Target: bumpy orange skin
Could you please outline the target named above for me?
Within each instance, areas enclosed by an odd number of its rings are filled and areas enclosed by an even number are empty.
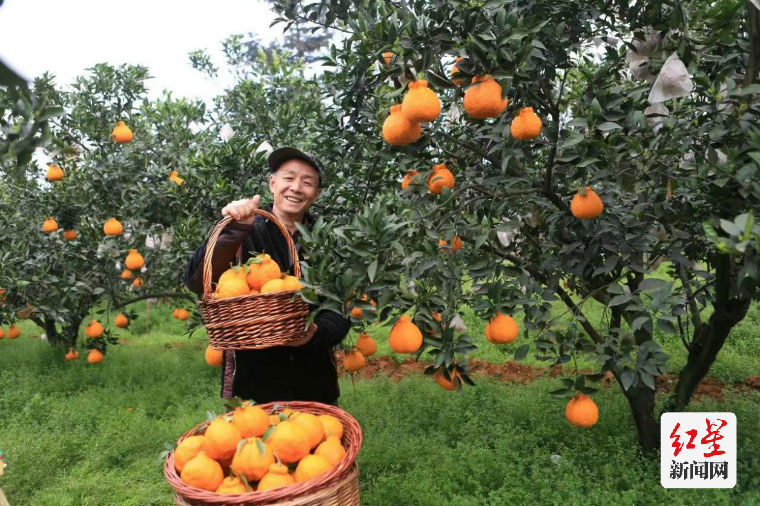
[[[93,364],[103,362],[104,356],[99,350],[95,349],[91,349],[89,353],[88,352],[87,362]]]
[[[258,406],[247,403],[235,409],[233,416],[233,424],[237,426],[243,438],[254,437],[260,437],[265,433],[269,426],[269,416],[265,410]]]
[[[275,463],[275,459],[272,450],[271,446],[264,443],[264,452],[262,456],[257,443],[257,439],[250,438],[245,441],[240,450],[235,453],[229,468],[236,473],[244,475],[249,481],[258,481],[266,474],[271,464]]]
[[[518,325],[512,317],[498,312],[496,316],[488,323],[485,330],[485,334],[488,341],[495,344],[505,344],[514,341],[517,337],[519,333]]]
[[[114,141],[121,144],[131,142],[133,139],[133,132],[123,121],[119,121],[112,131],[112,137]]]
[[[435,380],[440,386],[446,390],[451,391],[457,390],[457,385],[455,379],[460,376],[456,368],[454,368],[449,374],[451,379],[449,380],[445,377],[442,370],[438,369],[434,375]]]
[[[204,355],[206,363],[214,367],[221,367],[223,360],[223,351],[212,347],[209,344],[206,348]]]
[[[231,423],[221,418],[217,418],[208,425],[205,434],[203,450],[211,458],[219,460],[224,460],[232,458],[236,451],[238,443],[242,439],[238,428]]]
[[[252,262],[248,263],[248,272],[246,275],[246,280],[250,289],[261,291],[263,286],[268,282],[272,280],[281,278],[282,273],[278,264],[267,254],[263,254],[256,257],[257,262]]]
[[[271,446],[273,451],[283,463],[288,464],[294,463],[299,461],[309,454],[310,448],[310,442],[308,433],[304,428],[292,421],[285,421],[279,422],[267,441]]]
[[[454,176],[445,164],[438,164],[433,166],[433,173],[428,178],[428,188],[431,193],[441,195],[444,187],[449,188],[450,190],[454,188],[455,182]]]
[[[366,365],[366,359],[362,353],[357,350],[353,350],[345,355],[343,362],[345,370],[350,373],[358,371]]]
[[[242,481],[237,477],[230,476],[225,478],[218,488],[216,489],[216,493],[224,495],[241,494],[246,493],[247,491]]]
[[[295,482],[300,483],[317,476],[330,470],[333,466],[325,457],[311,454],[306,456],[299,462],[294,474]]]
[[[46,176],[47,181],[59,181],[63,179],[65,175],[63,170],[55,164],[50,164],[47,171]]]
[[[70,229],[66,230],[64,230],[63,235],[63,239],[69,241],[75,240],[78,238],[78,234],[76,230]]]
[[[413,185],[417,185],[421,184],[420,175],[419,171],[413,170],[409,170],[404,176],[401,185],[402,189],[406,189]]]
[[[331,415],[323,414],[318,416],[318,418],[323,427],[324,431],[326,437],[335,436],[340,440],[342,437],[344,429],[342,424],[339,419]]]
[[[541,120],[531,107],[526,107],[521,109],[518,115],[513,120],[510,128],[512,137],[518,140],[528,140],[536,138],[540,135],[542,124]]]
[[[464,107],[467,113],[471,116],[478,119],[494,118],[499,116],[506,108],[508,104],[507,98],[502,98],[502,89],[498,82],[489,76],[477,76],[472,80],[474,84],[466,89],[464,97]]]
[[[137,249],[130,249],[128,254],[125,260],[125,264],[126,268],[135,271],[140,270],[144,266],[145,262],[143,256],[139,253]]]
[[[17,326],[13,325],[11,325],[8,330],[7,335],[9,339],[16,339],[21,336],[22,332],[21,331]]]
[[[210,491],[216,491],[222,483],[224,479],[224,473],[220,464],[207,456],[204,452],[200,452],[196,456],[186,463],[180,475],[181,479],[190,486]]]
[[[425,80],[419,80],[409,83],[409,90],[406,94],[402,103],[402,112],[404,116],[410,120],[419,123],[433,121],[438,117],[441,111],[442,104],[435,92],[428,88],[428,82]]]
[[[389,336],[389,343],[392,350],[396,353],[414,353],[419,350],[422,344],[423,338],[421,331],[415,324],[411,322],[409,315],[402,315],[398,321],[394,325]]]
[[[594,219],[603,213],[604,205],[601,199],[591,188],[587,186],[585,195],[578,193],[574,196],[571,202],[571,211],[574,216],[579,219]]]
[[[565,414],[568,421],[573,425],[586,428],[593,426],[598,422],[599,414],[598,408],[594,401],[586,395],[581,393],[570,399],[566,407]]]
[[[42,231],[47,232],[47,233],[54,232],[58,230],[59,226],[56,220],[52,218],[47,218],[43,223],[42,227]]]
[[[345,449],[341,444],[339,439],[332,435],[319,445],[314,452],[314,455],[322,456],[329,461],[332,466],[335,466],[343,460],[347,453]]]
[[[288,467],[280,463],[276,463],[271,465],[268,472],[260,480],[256,490],[259,491],[263,491],[290,485],[295,483],[294,479],[288,472]]]
[[[421,137],[422,129],[419,123],[411,120],[401,112],[402,106],[398,104],[391,107],[389,116],[386,117],[382,127],[382,134],[385,141],[392,145],[404,146],[413,143]]]
[[[86,335],[91,338],[97,338],[101,337],[104,332],[103,326],[96,320],[92,320],[85,330]]]
[[[189,317],[189,313],[187,309],[183,308],[177,308],[173,314],[173,316],[177,319],[181,321],[186,321]]]
[[[377,351],[377,343],[368,333],[364,332],[360,334],[355,346],[357,350],[361,352],[361,354],[367,357],[374,355]]]
[[[185,438],[178,444],[174,452],[174,465],[176,470],[181,473],[185,465],[199,453],[202,449],[204,437],[203,435],[196,435]]]
[[[121,223],[117,219],[113,218],[109,218],[104,224],[103,229],[105,235],[114,236],[121,235],[123,232],[123,227]]]
[[[455,63],[452,67],[450,72],[451,82],[457,86],[462,86],[466,80],[463,79],[457,79],[456,77],[459,72],[459,68],[457,67],[457,63],[464,59],[464,57],[457,57]]]

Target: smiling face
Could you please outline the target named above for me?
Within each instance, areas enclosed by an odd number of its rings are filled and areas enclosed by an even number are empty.
[[[281,164],[277,171],[271,174],[269,185],[274,197],[274,210],[276,215],[283,218],[287,217],[300,222],[303,216],[319,195],[320,191],[318,185],[319,181],[316,169],[306,162],[299,159],[291,159]]]

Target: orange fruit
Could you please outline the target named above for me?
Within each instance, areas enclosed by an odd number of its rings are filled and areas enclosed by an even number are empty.
[[[358,371],[366,365],[366,359],[364,355],[358,350],[354,349],[353,351],[349,352],[344,356],[343,363],[344,367],[347,372],[352,373]]]
[[[240,445],[234,455],[230,468],[234,473],[243,475],[250,481],[258,481],[266,474],[269,468],[275,461],[271,447],[258,438],[251,438],[243,440],[246,441]]]
[[[315,448],[325,438],[324,429],[317,415],[310,413],[298,413],[291,416],[290,420],[291,420],[305,429],[309,438],[310,449]]]
[[[273,279],[265,283],[262,287],[260,291],[261,294],[267,293],[271,293],[285,291],[284,284],[284,280],[277,278],[279,279]]]
[[[593,219],[599,216],[603,211],[604,205],[601,199],[590,187],[586,186],[584,190],[580,190],[573,198],[571,202],[571,211],[574,216],[579,219]]]
[[[94,364],[95,363],[99,363],[103,361],[104,357],[103,353],[101,352],[97,349],[94,348],[89,351],[87,359],[88,363]]]
[[[132,279],[134,275],[133,274],[129,269],[124,269],[120,275],[120,278],[124,280]]]
[[[314,455],[323,456],[333,467],[343,460],[347,453],[345,449],[341,444],[339,439],[332,435],[319,445],[314,452]]]
[[[389,337],[389,343],[392,350],[396,353],[415,353],[421,347],[423,340],[422,334],[420,330],[411,320],[407,314],[401,316],[392,328]]]
[[[174,465],[176,470],[181,473],[186,463],[196,456],[202,449],[204,437],[203,435],[195,435],[183,439],[177,446],[174,452]]]
[[[401,146],[411,144],[420,138],[422,133],[421,125],[417,122],[410,120],[407,116],[402,113],[402,104],[397,104],[390,107],[390,113],[384,121],[382,128],[383,139],[390,144]]]
[[[8,329],[8,331],[7,335],[9,339],[15,339],[21,336],[22,333],[20,329],[16,326],[15,325],[11,325]]]
[[[246,402],[242,406],[235,408],[232,423],[238,427],[242,437],[247,438],[252,436],[256,437],[260,437],[265,433],[269,426],[269,416],[265,410],[258,406]]]
[[[215,492],[218,494],[226,495],[237,494],[243,494],[248,492],[243,482],[236,476],[227,476],[222,482]]]
[[[457,57],[455,63],[450,70],[450,74],[451,80],[456,86],[460,86],[464,84],[465,80],[456,78],[459,72],[459,67],[458,69],[457,64],[465,58],[463,57]]]
[[[508,104],[507,98],[502,98],[502,87],[490,76],[475,76],[472,80],[472,85],[465,91],[463,104],[465,109],[468,114],[477,119],[494,118],[499,116],[506,108]]]
[[[278,263],[271,258],[270,254],[260,254],[247,262],[248,271],[246,276],[246,280],[249,288],[261,291],[263,286],[270,280],[281,278],[281,271]]]
[[[244,269],[238,266],[235,266],[223,272],[218,281],[215,294],[220,299],[247,295],[250,289],[246,280],[246,273]]]
[[[54,232],[58,230],[59,226],[56,220],[52,218],[47,218],[43,223],[42,227],[42,231],[47,232],[47,233]]]
[[[462,249],[463,245],[463,241],[462,240],[458,235],[454,235],[451,240],[451,252],[454,252],[459,250]]]
[[[425,80],[418,80],[409,83],[407,92],[403,100],[401,112],[408,120],[419,123],[433,121],[440,115],[442,105],[439,98],[434,91],[428,88],[428,82]]]
[[[305,456],[298,464],[294,473],[294,476],[296,483],[300,483],[324,473],[330,470],[333,466],[325,457],[311,454]]]
[[[123,232],[123,227],[121,223],[115,218],[110,218],[103,224],[103,230],[105,235],[114,236],[121,235]]]
[[[132,282],[132,287],[136,289],[138,289],[144,286],[144,282],[142,278],[140,277],[136,277]]]
[[[401,185],[402,189],[406,189],[412,185],[417,185],[421,184],[420,173],[415,170],[409,170],[404,176]]]
[[[339,419],[332,415],[326,414],[320,414],[318,418],[323,427],[324,432],[326,437],[335,436],[340,440],[342,438],[344,430],[343,426]]]
[[[269,416],[269,422],[270,426],[276,425],[280,423],[281,419],[279,415],[280,414],[272,414],[270,415]]]
[[[92,320],[85,330],[86,335],[91,338],[97,338],[101,337],[104,332],[103,326],[96,320]]]
[[[129,320],[124,314],[120,313],[115,316],[114,322],[115,326],[121,328],[126,328],[129,324]]]
[[[124,121],[118,121],[117,125],[113,129],[111,134],[115,142],[120,143],[127,143],[133,140],[133,134],[130,128],[126,125]]]
[[[224,473],[220,464],[201,451],[193,458],[188,461],[184,466],[180,474],[181,479],[190,486],[210,491],[216,491],[224,480]]]
[[[176,308],[174,313],[173,311],[173,314],[174,318],[179,319],[177,320],[183,321],[187,320],[190,316],[188,310],[184,308]]]
[[[69,350],[64,356],[66,360],[74,360],[80,357],[80,355],[78,351],[77,351],[73,348],[69,348]]]
[[[540,118],[535,113],[531,107],[525,107],[520,110],[518,115],[513,120],[510,128],[512,137],[519,140],[528,140],[536,138],[540,134],[542,125]]]
[[[203,449],[208,457],[219,460],[223,460],[231,458],[235,454],[237,446],[242,438],[239,430],[235,425],[220,417],[213,420],[207,427],[205,434]]]
[[[355,346],[358,351],[360,351],[363,356],[368,357],[374,355],[377,351],[377,343],[368,333],[364,332],[360,334]]]
[[[295,483],[294,479],[288,472],[288,467],[280,463],[276,463],[271,465],[267,473],[260,480],[256,489],[258,491],[263,491],[290,485]]]
[[[382,53],[383,58],[386,66],[390,66],[393,58],[395,55],[395,53],[391,51],[387,51]]]
[[[515,340],[520,332],[517,324],[511,316],[497,312],[497,314],[487,325],[485,329],[485,334],[488,341],[495,344],[503,344],[511,342]]]
[[[286,420],[278,423],[270,436],[268,442],[271,446],[273,451],[283,463],[288,464],[294,463],[299,461],[309,454],[310,448],[310,438],[308,432],[300,425],[292,421]]]
[[[63,179],[65,175],[63,170],[55,164],[50,164],[47,171],[46,176],[47,181],[58,181]]]
[[[283,280],[283,288],[285,291],[296,290],[300,290],[306,286],[302,284],[297,277],[291,275],[287,275],[282,278]]]
[[[63,239],[69,241],[75,240],[78,238],[78,234],[76,230],[70,229],[66,230],[64,230],[63,235]]]
[[[219,350],[208,345],[206,346],[205,353],[205,361],[210,365],[216,367],[220,367],[223,362],[223,350]]]
[[[456,377],[461,383],[461,379],[457,370],[455,366],[452,371],[449,372],[450,379],[448,379],[444,376],[442,368],[439,368],[434,375],[435,380],[440,386],[446,390],[453,391],[457,389]]]
[[[145,262],[143,256],[139,253],[137,249],[130,249],[128,254],[125,260],[125,265],[127,269],[134,271],[138,271],[144,266]]]
[[[583,393],[580,393],[568,401],[565,411],[565,415],[568,421],[573,425],[586,428],[593,426],[597,423],[599,415],[598,407],[593,400]]]
[[[453,189],[455,182],[454,176],[445,164],[438,164],[433,166],[433,172],[429,175],[427,183],[429,191],[438,195],[442,194],[444,186],[450,189]]]

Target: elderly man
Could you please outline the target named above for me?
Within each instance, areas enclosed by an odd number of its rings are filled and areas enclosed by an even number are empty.
[[[222,397],[236,396],[261,403],[275,401],[300,400],[337,404],[339,391],[333,347],[342,341],[348,333],[350,321],[331,311],[322,311],[317,316],[306,337],[294,346],[280,346],[257,350],[225,351],[222,367]],[[269,156],[268,163],[270,171],[269,186],[273,196],[273,206],[265,208],[284,223],[297,245],[298,234],[296,222],[310,228],[314,220],[307,212],[319,195],[324,174],[322,164],[310,154],[288,146],[273,151]],[[212,282],[216,282],[221,274],[234,260],[240,248],[244,262],[254,253],[267,252],[279,265],[282,271],[292,271],[292,264],[286,240],[276,225],[263,217],[253,214],[260,204],[260,195],[252,198],[233,201],[222,209],[221,214],[234,218],[218,237],[212,260]],[[196,250],[185,272],[185,284],[198,294],[202,293],[202,269],[207,241]]]

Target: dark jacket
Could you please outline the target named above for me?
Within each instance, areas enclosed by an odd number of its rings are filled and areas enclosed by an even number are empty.
[[[222,371],[222,396],[233,395],[260,403],[276,401],[299,400],[332,403],[340,396],[333,347],[344,339],[350,329],[350,321],[331,311],[320,311],[314,321],[319,328],[309,343],[299,347],[273,347],[260,350],[238,350],[232,354],[226,351]],[[253,225],[247,225],[232,221],[219,235],[212,260],[212,283],[216,282],[221,274],[235,259],[238,249],[242,245],[242,263],[255,253],[268,253],[279,265],[282,271],[292,272],[292,262],[285,238],[275,224],[258,215]],[[207,240],[194,253],[185,272],[185,284],[201,296],[202,292],[203,261],[206,250]],[[314,222],[307,216],[303,222],[308,228]],[[296,247],[300,258],[302,254],[295,235]]]

